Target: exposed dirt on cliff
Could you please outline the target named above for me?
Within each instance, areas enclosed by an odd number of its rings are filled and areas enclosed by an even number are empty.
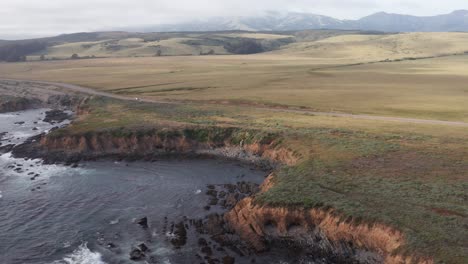
[[[106,157],[113,157],[117,159],[149,159],[161,156],[176,155],[199,156],[208,156],[239,160],[253,163],[265,167],[274,167],[278,164],[293,164],[300,158],[297,154],[279,145],[277,140],[268,135],[262,138],[250,138],[249,134],[239,130],[230,128],[194,128],[182,130],[155,130],[132,132],[100,132],[72,135],[60,135],[52,134],[48,136],[43,136],[34,143],[18,146],[14,151],[15,156],[36,157],[43,157],[48,162],[76,162],[80,160],[89,160]]]
[[[230,212],[225,214],[225,221],[230,228],[258,252],[268,250],[271,244],[281,242],[303,248],[311,254],[317,256],[321,256],[328,261],[335,263],[433,263],[432,259],[418,258],[396,254],[405,241],[405,237],[403,233],[391,227],[376,223],[370,224],[350,218],[344,219],[333,208],[316,208],[312,209],[296,208],[273,207],[256,203],[254,195],[241,200]],[[260,187],[260,192],[265,192],[274,185],[274,174],[271,174]]]

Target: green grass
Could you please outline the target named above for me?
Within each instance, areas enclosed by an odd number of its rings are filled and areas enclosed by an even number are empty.
[[[275,206],[335,208],[344,221],[350,217],[366,223],[383,223],[403,231],[407,242],[398,252],[405,254],[415,252],[419,254],[432,256],[446,263],[465,263],[468,257],[465,247],[467,234],[465,227],[468,210],[466,203],[468,186],[468,152],[466,146],[466,133],[457,134],[452,127],[442,135],[440,127],[429,129],[423,124],[419,130],[408,129],[407,125],[401,125],[400,130],[386,130],[384,123],[372,122],[372,126],[345,126],[346,122],[336,127],[327,126],[328,122],[321,123],[321,117],[288,114],[288,119],[280,123],[270,115],[268,121],[262,119],[263,112],[250,110],[248,115],[242,107],[178,105],[162,105],[94,98],[83,107],[91,112],[64,130],[55,131],[51,136],[60,136],[71,133],[87,133],[99,131],[121,137],[142,134],[162,133],[166,136],[182,136],[201,142],[222,142],[229,139],[232,144],[259,142],[268,143],[273,142],[292,150],[303,158],[296,166],[284,167],[276,173],[274,187],[256,198],[256,202]],[[316,120],[305,125],[301,118]],[[344,119],[335,118],[333,124],[340,124]],[[225,125],[219,120],[228,120]],[[392,129],[397,125],[391,124]]]

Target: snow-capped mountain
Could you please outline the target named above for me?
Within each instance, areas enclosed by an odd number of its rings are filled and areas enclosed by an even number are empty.
[[[231,30],[262,31],[296,30],[330,28],[334,28],[343,23],[342,21],[334,18],[320,15],[304,13],[290,13],[268,12],[261,16],[249,17],[218,17],[192,21],[188,23],[175,24],[171,25],[162,25],[146,27],[144,31],[208,31]]]
[[[409,15],[393,14],[382,12],[367,16],[358,20],[340,20],[328,16],[306,13],[291,12],[287,13],[271,12],[267,12],[262,15],[257,16],[233,17],[217,17],[197,20],[179,24],[150,26],[138,29],[145,32],[152,31],[158,32],[177,31],[210,31],[233,30],[258,31],[281,31],[294,30],[317,29],[340,29],[373,30],[391,32],[437,31],[468,31],[468,10],[459,10],[451,13],[442,15],[421,17]]]

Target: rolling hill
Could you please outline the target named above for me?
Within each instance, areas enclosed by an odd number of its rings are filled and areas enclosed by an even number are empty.
[[[329,29],[352,30],[373,30],[387,32],[441,32],[468,31],[468,10],[458,10],[448,14],[423,17],[409,15],[393,14],[381,12],[367,16],[357,20],[342,20],[326,16],[314,14],[293,12],[286,13],[268,12],[262,15],[250,17],[218,17],[201,20],[191,21],[186,23],[167,25],[158,25],[129,29],[124,30],[133,30],[149,32],[188,31],[206,31],[229,30],[266,31],[300,30],[311,29]]]

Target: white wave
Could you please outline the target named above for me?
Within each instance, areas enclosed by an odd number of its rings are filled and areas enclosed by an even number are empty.
[[[0,169],[7,170],[8,166],[17,164],[21,164],[22,172],[15,172],[11,169],[13,173],[22,175],[26,175],[31,172],[33,172],[36,174],[40,174],[41,179],[47,178],[54,175],[64,175],[68,171],[74,170],[75,171],[81,172],[82,169],[76,168],[75,169],[67,167],[63,165],[57,164],[43,164],[43,161],[40,159],[29,159],[29,160],[21,158],[14,158],[11,153],[7,153],[0,155]]]
[[[63,242],[63,248],[69,248],[71,246],[71,242],[69,241],[65,241],[67,242]]]
[[[3,197],[2,192],[1,190],[0,193],[0,199]]]
[[[114,219],[116,220],[111,220],[109,224],[112,225],[118,224],[120,221],[120,219]]]
[[[196,191],[195,190],[195,194],[197,194],[197,195],[201,193],[203,191],[199,189]]]
[[[87,243],[84,243],[81,245],[72,253],[63,258],[63,260],[57,261],[52,264],[104,264],[106,263],[102,260],[102,256],[101,254],[97,252],[93,252],[87,247]]]

